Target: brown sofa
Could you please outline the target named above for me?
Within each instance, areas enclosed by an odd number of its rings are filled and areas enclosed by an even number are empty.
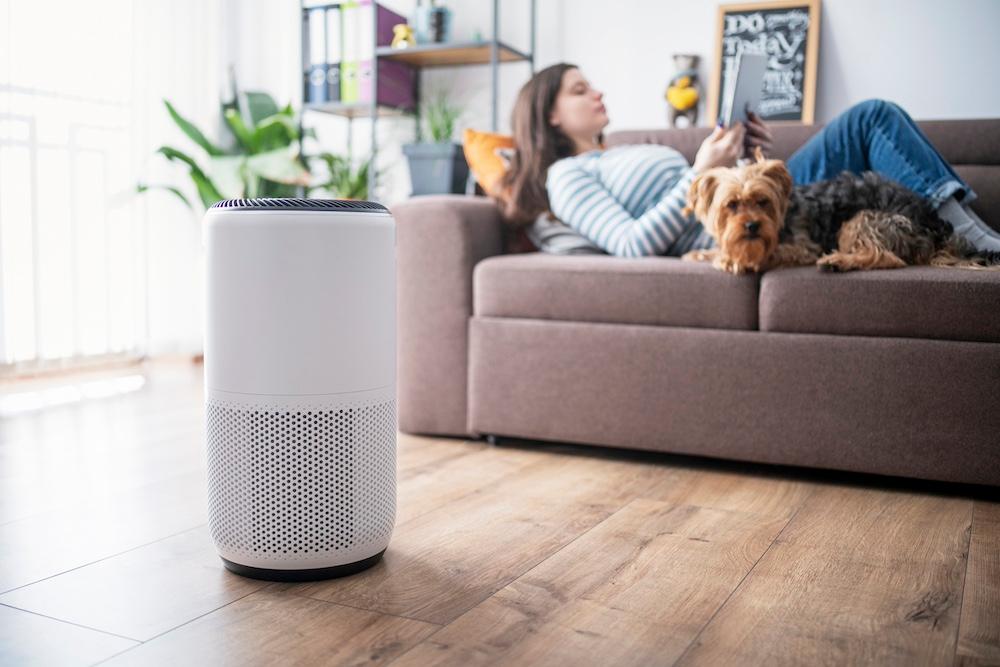
[[[473,437],[488,434],[1000,486],[1000,273],[917,267],[836,275],[806,267],[736,277],[700,264],[664,257],[626,259],[607,256],[566,256],[538,253],[505,254],[501,222],[495,205],[485,197],[431,196],[413,198],[393,208],[398,228],[399,426],[402,432]],[[932,142],[980,196],[973,209],[1000,230],[1000,119],[919,122]],[[613,133],[608,144],[658,142],[674,146],[692,160],[708,128]],[[786,158],[821,126],[776,126],[775,156]]]

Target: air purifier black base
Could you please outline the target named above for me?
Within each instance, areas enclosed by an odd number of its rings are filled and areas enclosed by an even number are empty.
[[[259,568],[239,564],[220,557],[227,569],[241,576],[262,580],[286,582],[296,582],[311,581],[342,577],[354,574],[369,568],[377,563],[383,556],[385,549],[378,553],[363,560],[332,567],[297,570],[288,570]]]

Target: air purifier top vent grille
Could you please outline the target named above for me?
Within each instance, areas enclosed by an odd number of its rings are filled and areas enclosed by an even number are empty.
[[[386,207],[375,202],[352,200],[287,198],[263,198],[245,199],[241,198],[223,200],[213,204],[211,208],[285,210],[297,210],[320,211],[334,210],[358,212],[389,212]]]

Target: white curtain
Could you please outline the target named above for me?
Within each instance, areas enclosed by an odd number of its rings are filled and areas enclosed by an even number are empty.
[[[70,0],[0,0],[0,368],[5,369],[107,356],[198,352],[200,348],[202,319],[201,219],[172,195],[162,191],[136,195],[137,182],[177,185],[196,203],[197,199],[184,169],[153,153],[160,145],[171,145],[199,159],[204,157],[170,120],[162,100],[166,99],[210,136],[218,136],[220,98],[225,89],[226,51],[222,0],[97,0],[89,3]]]

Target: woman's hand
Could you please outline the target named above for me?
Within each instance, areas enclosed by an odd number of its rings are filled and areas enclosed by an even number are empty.
[[[717,125],[710,136],[706,138],[699,149],[693,165],[695,172],[699,173],[714,167],[725,167],[734,166],[737,160],[743,155],[746,129],[742,123],[738,123],[727,129]]]
[[[766,158],[771,153],[773,137],[771,131],[759,116],[753,112],[748,112],[748,119],[745,142],[746,149],[745,156],[751,156],[755,146],[760,146]]]

